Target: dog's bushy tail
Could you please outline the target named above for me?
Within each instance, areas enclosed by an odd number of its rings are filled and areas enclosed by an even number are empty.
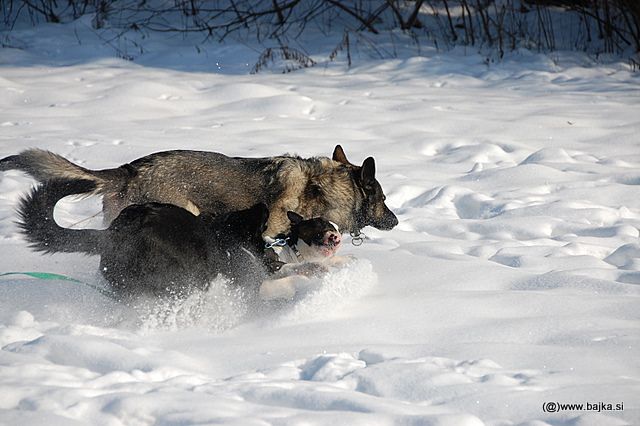
[[[80,252],[88,254],[98,254],[103,231],[95,230],[77,230],[60,227],[54,220],[54,209],[57,202],[68,195],[87,193],[95,190],[95,183],[87,180],[49,180],[30,191],[32,192],[21,199],[18,210],[19,219],[18,224],[33,250],[49,253],[60,252]]]
[[[45,182],[52,179],[79,180],[86,180],[95,183],[92,192],[116,192],[120,190],[131,176],[131,169],[124,167],[100,170],[90,170],[75,164],[61,156],[46,150],[36,149],[28,149],[16,155],[6,157],[0,160],[0,171],[15,170],[20,170],[27,173],[40,182]]]

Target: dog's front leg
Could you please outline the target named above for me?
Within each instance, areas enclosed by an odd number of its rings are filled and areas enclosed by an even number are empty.
[[[309,278],[302,276],[291,276],[283,278],[270,280],[265,280],[260,287],[259,293],[261,300],[293,299],[296,293],[297,288],[301,281],[308,281]]]
[[[329,270],[323,263],[319,262],[303,262],[305,263],[293,264],[285,264],[278,272],[279,276],[301,275],[309,277],[318,277],[323,275],[329,272]]]
[[[324,261],[324,264],[328,266],[340,268],[356,260],[357,259],[356,257],[351,255],[346,255],[348,256],[334,256]]]

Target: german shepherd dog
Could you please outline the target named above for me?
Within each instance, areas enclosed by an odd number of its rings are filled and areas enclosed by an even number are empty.
[[[180,298],[187,296],[195,289],[206,290],[211,281],[219,275],[229,278],[233,285],[241,286],[248,297],[256,297],[263,282],[276,283],[286,275],[309,273],[310,268],[298,269],[282,268],[287,263],[306,263],[325,259],[332,256],[340,247],[340,235],[332,224],[321,218],[304,220],[294,212],[288,212],[291,222],[291,234],[279,236],[287,248],[298,253],[298,259],[292,260],[284,257],[268,258],[264,250],[265,244],[262,237],[269,215],[266,205],[259,203],[248,209],[215,216],[205,212],[198,216],[174,205],[158,203],[134,204],[125,208],[106,230],[75,230],[61,227],[55,222],[53,214],[56,203],[68,195],[85,193],[95,190],[95,182],[83,180],[52,180],[42,184],[21,200],[18,210],[22,232],[35,250],[48,253],[63,252],[77,252],[92,255],[100,255],[100,271],[121,300],[126,301],[141,295]]]
[[[247,209],[261,202],[266,204],[270,212],[265,236],[273,236],[288,231],[290,224],[286,211],[294,211],[306,218],[323,217],[335,223],[344,231],[357,233],[364,227],[370,225],[382,230],[390,230],[398,224],[397,218],[384,203],[385,197],[381,187],[375,176],[375,160],[369,156],[360,167],[348,161],[342,147],[337,145],[331,158],[325,157],[302,158],[288,155],[264,158],[229,157],[216,152],[177,150],[154,153],[113,169],[89,170],[73,163],[56,154],[38,149],[30,149],[0,160],[0,170],[20,169],[42,182],[52,179],[76,179],[93,181],[95,187],[94,192],[103,195],[103,209],[106,222],[110,222],[128,205],[155,202],[172,204],[183,208],[196,215],[202,212],[217,214]]]

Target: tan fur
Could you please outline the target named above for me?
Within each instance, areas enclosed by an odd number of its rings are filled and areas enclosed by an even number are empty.
[[[287,217],[287,211],[300,211],[299,201],[302,194],[308,182],[308,178],[299,163],[290,159],[282,159],[282,169],[277,174],[278,181],[283,185],[284,189],[281,195],[270,207],[270,215],[267,229],[264,234],[270,236],[276,235],[284,229],[288,229],[290,220]]]
[[[197,206],[190,201],[187,201],[186,205],[184,208],[188,211],[195,215],[195,216],[199,216],[201,212],[200,211]]]
[[[62,157],[51,152],[39,149],[30,149],[20,153],[25,162],[41,165],[41,166],[34,177],[39,180],[41,176],[45,176],[54,175],[58,176],[62,179],[78,180],[87,178],[87,174],[86,169],[74,164]]]
[[[282,167],[278,175],[278,179],[285,189],[278,200],[270,208],[271,213],[268,228],[264,235],[275,235],[283,229],[287,229],[289,222],[286,211],[294,211],[306,218],[327,215],[313,198],[304,194],[309,184],[315,185],[322,191],[324,200],[329,200],[332,206],[331,220],[339,224],[341,228],[348,229],[354,225],[350,209],[345,210],[343,206],[353,204],[352,195],[355,189],[349,175],[349,167],[328,158],[319,158],[319,165],[303,163],[293,158],[286,158],[282,160]],[[358,203],[353,207],[358,208]]]

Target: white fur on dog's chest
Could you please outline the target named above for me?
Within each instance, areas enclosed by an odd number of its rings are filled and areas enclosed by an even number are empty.
[[[295,248],[288,244],[282,245],[274,244],[275,242],[283,240],[276,240],[267,236],[265,240],[267,247],[274,251],[278,258],[278,261],[288,264],[295,264],[304,262],[308,260],[301,252],[307,252],[309,247],[303,240],[299,240]],[[301,246],[300,251],[297,247],[298,243]]]
[[[287,245],[285,246],[279,246],[281,247],[276,246],[272,247],[272,248],[278,257],[278,260],[286,264],[295,263],[299,263],[303,260],[296,253],[291,246]]]

